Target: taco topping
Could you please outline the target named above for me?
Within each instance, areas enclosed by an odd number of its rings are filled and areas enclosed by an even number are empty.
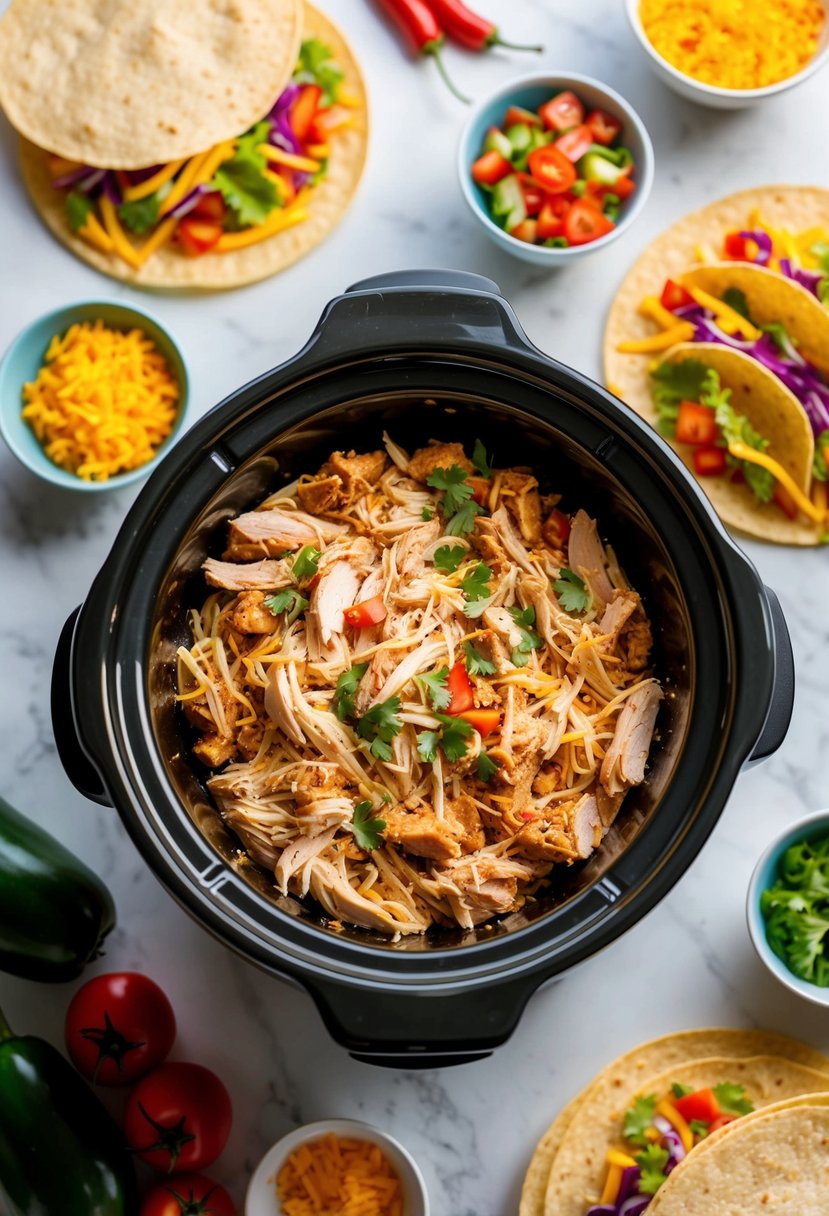
[[[66,192],[66,213],[70,227],[92,246],[117,255],[136,271],[166,243],[173,241],[190,257],[239,249],[265,239],[308,218],[307,203],[315,185],[325,175],[335,133],[350,125],[354,99],[342,91],[343,73],[328,47],[317,39],[303,41],[295,74],[266,117],[236,139],[226,140],[193,157],[134,171],[111,171],[49,156],[54,188]]]

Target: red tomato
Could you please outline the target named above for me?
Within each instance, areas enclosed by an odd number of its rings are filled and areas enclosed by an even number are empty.
[[[497,729],[500,723],[500,712],[496,709],[472,709],[456,715],[469,724],[484,738]]]
[[[528,157],[528,166],[531,176],[549,193],[562,193],[568,190],[577,177],[574,165],[553,144],[534,149]]]
[[[508,109],[505,116],[503,125],[505,129],[513,125],[522,124],[527,124],[533,126],[541,126],[541,120],[538,115],[531,111],[515,105],[511,105]]]
[[[485,507],[488,499],[490,487],[488,482],[484,477],[467,477],[467,483],[473,488],[473,500],[481,506]]]
[[[310,126],[316,115],[323,90],[317,85],[311,83],[303,86],[289,113],[289,122],[296,139],[303,143],[307,138]]]
[[[379,623],[385,619],[387,612],[382,596],[378,595],[344,610],[344,617],[347,623],[356,628],[367,628]]]
[[[192,217],[221,224],[225,217],[227,210],[221,193],[217,191],[211,191],[202,195],[190,213]]]
[[[784,487],[780,484],[776,483],[772,496],[773,500],[776,504],[787,516],[791,520],[795,520],[798,515],[798,508],[796,502]]]
[[[727,257],[734,260],[744,260],[751,261],[753,260],[748,251],[748,243],[747,238],[741,236],[739,232],[735,231],[727,234],[724,241],[724,251]]]
[[[315,142],[326,143],[329,136],[334,132],[349,124],[352,118],[352,112],[345,106],[335,104],[325,109],[318,109],[308,130],[306,142]]]
[[[166,1063],[139,1081],[129,1096],[124,1114],[124,1129],[128,1148],[159,1173],[171,1173],[178,1168],[185,1171],[202,1169],[215,1161],[225,1147],[232,1123],[232,1106],[226,1088],[216,1075],[202,1066],[190,1063]]]
[[[447,688],[451,696],[450,702],[445,712],[449,715],[458,715],[474,707],[474,701],[473,697],[474,687],[469,678],[463,662],[459,661],[454,664],[449,673],[447,684]]]
[[[175,1038],[176,1025],[172,1006],[160,987],[147,977],[134,971],[98,975],[81,987],[72,998],[65,1016],[65,1041],[68,1054],[78,1071],[89,1080],[105,1086],[127,1086],[167,1059]]]
[[[550,130],[565,131],[582,124],[584,117],[584,108],[578,97],[572,91],[568,90],[562,92],[540,107],[538,112],[545,126]]]
[[[538,217],[537,226],[537,235],[539,240],[547,240],[564,234],[564,218],[573,201],[573,197],[569,194],[560,194],[558,195],[551,195],[546,198]]]
[[[700,476],[717,476],[725,472],[727,466],[725,449],[717,447],[695,447],[693,455],[693,461],[695,472]]]
[[[517,173],[520,183],[527,213],[531,217],[538,216],[544,201],[544,193],[542,188],[528,173]]]
[[[694,298],[682,285],[669,278],[664,285],[660,299],[662,306],[672,312],[684,307],[694,305]]]
[[[672,1099],[672,1104],[686,1122],[699,1121],[709,1124],[721,1114],[721,1109],[715,1094],[711,1088],[702,1088],[678,1099]]]
[[[722,1114],[715,1118],[709,1127],[708,1134],[711,1135],[722,1127],[735,1120],[737,1116],[730,1114]]]
[[[591,129],[594,142],[607,146],[621,133],[622,123],[615,117],[606,111],[599,109],[595,109],[588,114],[585,120],[586,125]]]
[[[516,226],[509,230],[509,234],[515,238],[527,243],[535,244],[537,235],[537,223],[535,219],[527,218]]]
[[[565,217],[564,235],[572,246],[586,244],[598,239],[614,229],[614,223],[600,212],[593,202],[583,198],[575,201]]]
[[[140,1210],[140,1216],[236,1216],[236,1209],[228,1191],[202,1174],[181,1174],[154,1185],[144,1198]]]
[[[215,223],[186,217],[180,221],[176,230],[177,237],[187,254],[191,256],[200,256],[212,249],[218,242],[223,232],[222,225]]]
[[[473,180],[481,184],[493,185],[514,171],[508,160],[501,155],[498,151],[494,149],[485,153],[473,163],[471,170]]]
[[[567,541],[571,531],[570,519],[562,512],[554,507],[544,524],[543,533],[545,540],[557,548],[562,548]]]
[[[592,133],[589,127],[582,125],[571,130],[557,139],[553,146],[574,163],[582,158],[593,143]]]
[[[613,185],[608,188],[608,192],[616,194],[619,199],[622,200],[630,196],[636,189],[636,183],[627,172],[619,177]]]
[[[676,438],[678,442],[691,445],[713,446],[717,442],[718,432],[714,410],[701,404],[689,401],[682,401],[679,405],[676,429]]]

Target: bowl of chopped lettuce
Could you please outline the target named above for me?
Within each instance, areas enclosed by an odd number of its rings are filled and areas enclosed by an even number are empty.
[[[789,989],[815,1003],[829,1007],[829,809],[807,816],[788,828],[769,845],[757,863],[749,887],[747,903],[748,928],[755,950],[770,972]]]

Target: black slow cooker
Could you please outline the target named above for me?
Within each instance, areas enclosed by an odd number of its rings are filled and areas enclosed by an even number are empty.
[[[190,430],[157,469],[135,503],[84,605],[65,623],[54,667],[52,713],[59,754],[72,781],[87,797],[116,807],[140,851],[164,886],[215,936],[261,967],[306,986],[332,1035],[358,1058],[404,1066],[455,1063],[487,1054],[510,1035],[535,988],[613,941],[657,903],[693,860],[719,816],[741,767],[777,749],[788,726],[793,700],[793,664],[787,630],[776,598],[724,530],[701,491],[665,443],[613,395],[534,349],[493,281],[457,272],[412,272],[363,281],[329,304],[308,344],[295,358],[231,395]],[[409,450],[432,438],[467,442],[479,436],[501,464],[530,465],[563,496],[565,509],[584,507],[599,520],[655,625],[655,668],[666,689],[646,784],[632,792],[602,848],[586,863],[562,870],[538,898],[519,912],[473,931],[443,930],[393,943],[358,928],[335,932],[315,906],[276,894],[271,877],[248,858],[210,800],[202,767],[190,757],[191,734],[174,701],[175,650],[189,638],[185,610],[204,596],[200,563],[222,549],[226,521],[300,473],[315,470],[333,449],[376,449],[384,429]]]

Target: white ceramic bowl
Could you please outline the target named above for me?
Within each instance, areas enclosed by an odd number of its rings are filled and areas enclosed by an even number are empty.
[[[773,885],[776,880],[779,860],[789,846],[810,838],[829,834],[829,810],[824,810],[813,814],[789,826],[771,842],[758,861],[749,884],[746,909],[749,933],[757,954],[773,976],[792,991],[816,1004],[829,1008],[829,988],[822,988],[793,974],[771,948],[766,937],[765,921],[760,908],[760,899],[763,891]]]
[[[829,11],[824,0],[825,20],[817,52],[801,71],[776,83],[761,88],[738,90],[713,86],[697,80],[678,70],[658,53],[646,35],[639,16],[640,0],[625,0],[627,15],[633,31],[649,59],[652,68],[661,80],[681,96],[709,107],[724,109],[740,109],[785,92],[807,79],[829,60]]]
[[[288,1134],[275,1143],[262,1158],[251,1179],[246,1193],[245,1216],[284,1216],[277,1200],[275,1185],[276,1177],[288,1155],[302,1144],[330,1133],[340,1136],[361,1139],[378,1145],[398,1174],[404,1193],[403,1216],[430,1216],[430,1208],[424,1179],[414,1160],[402,1145],[392,1137],[365,1123],[346,1119],[320,1121],[305,1125]]]
[[[654,172],[654,155],[651,140],[638,114],[619,94],[591,77],[572,73],[547,72],[525,76],[506,83],[477,105],[470,115],[460,139],[457,166],[462,193],[470,209],[489,237],[496,245],[520,259],[541,266],[554,268],[603,249],[628,229],[642,209],[651,189]],[[589,109],[602,108],[623,122],[622,139],[634,157],[636,190],[623,205],[618,223],[612,231],[597,240],[584,245],[559,248],[534,245],[511,236],[491,218],[485,196],[472,179],[471,166],[479,155],[488,128],[501,123],[505,109],[511,104],[533,109],[544,103],[552,94],[571,88]]]

